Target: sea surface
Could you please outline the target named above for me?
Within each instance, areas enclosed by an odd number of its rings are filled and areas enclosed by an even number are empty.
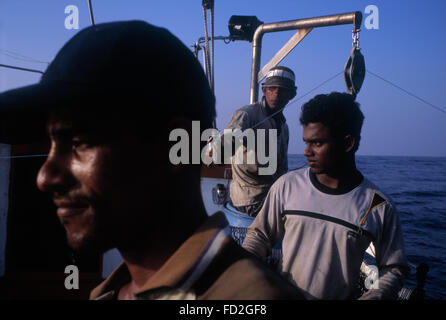
[[[416,266],[423,262],[428,264],[429,268],[425,285],[426,299],[446,299],[446,158],[440,157],[410,157],[388,156],[357,156],[357,166],[364,176],[374,183],[392,199],[397,208],[402,226],[403,234],[407,256],[412,268],[410,277],[406,281],[405,287],[416,288]],[[307,166],[304,155],[289,154],[289,170]]]

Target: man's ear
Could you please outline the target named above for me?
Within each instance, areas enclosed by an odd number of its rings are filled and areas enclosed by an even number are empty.
[[[349,134],[344,137],[344,151],[347,153],[351,152],[354,148],[356,144],[356,139],[350,134]]]
[[[266,92],[266,87],[262,86],[262,92],[264,96]]]

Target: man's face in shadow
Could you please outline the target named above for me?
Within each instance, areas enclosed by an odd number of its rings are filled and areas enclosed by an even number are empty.
[[[262,87],[262,91],[264,96],[271,111],[277,111],[285,107],[288,103],[295,95],[295,91],[281,87],[277,86],[275,87]]]
[[[78,250],[90,249],[104,251],[113,247],[123,247],[136,244],[143,233],[150,234],[151,230],[159,227],[156,216],[150,212],[153,195],[153,182],[162,179],[158,175],[161,170],[152,150],[133,135],[126,133],[118,123],[103,125],[98,125],[108,121],[86,114],[80,115],[58,113],[50,116],[47,125],[47,129],[51,144],[48,157],[38,173],[37,184],[40,190],[50,193],[57,208],[57,214],[66,231],[68,242],[73,249]]]
[[[337,169],[342,165],[345,158],[345,152],[341,143],[333,137],[328,127],[318,121],[317,123],[309,123],[303,126],[303,133],[302,137],[305,144],[304,155],[307,159],[311,171],[316,174],[326,174],[332,172]]]

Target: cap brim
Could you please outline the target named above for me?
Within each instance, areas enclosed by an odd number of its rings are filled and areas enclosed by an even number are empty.
[[[47,117],[49,112],[63,105],[76,106],[76,108],[88,107],[89,103],[76,103],[87,96],[91,96],[93,90],[86,86],[82,86],[58,82],[41,83],[36,84],[14,89],[0,94],[0,143],[16,144],[36,142],[44,138],[46,134],[45,125]]]
[[[290,90],[297,90],[297,87],[295,86],[291,87],[289,86],[278,84],[266,84],[268,85],[262,84],[262,87],[268,88],[269,87],[279,87],[284,88]]]
[[[49,106],[49,104],[44,104],[42,99],[47,89],[40,84],[31,85],[17,89],[10,90],[4,93],[0,94],[0,143],[16,144],[34,142],[44,137],[45,131],[45,121]]]
[[[291,90],[296,90],[297,88],[294,83],[293,81],[280,77],[269,77],[271,78],[267,78],[265,82],[262,85],[262,87],[280,87],[285,88]]]

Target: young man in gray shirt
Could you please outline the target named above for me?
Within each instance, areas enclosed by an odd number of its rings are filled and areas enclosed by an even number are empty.
[[[353,297],[365,251],[372,242],[376,250],[376,260],[379,271],[379,277],[371,289],[363,295],[360,299],[391,299],[396,298],[408,268],[397,211],[388,196],[360,173],[355,164],[355,153],[359,146],[361,128],[364,117],[357,102],[350,95],[336,92],[327,95],[318,95],[303,105],[300,121],[303,126],[303,140],[306,145],[304,153],[310,167],[287,173],[279,178],[271,188],[262,209],[248,231],[242,247],[263,258],[269,255],[272,246],[283,237],[283,257],[278,269],[303,292],[307,299],[348,299]]]

